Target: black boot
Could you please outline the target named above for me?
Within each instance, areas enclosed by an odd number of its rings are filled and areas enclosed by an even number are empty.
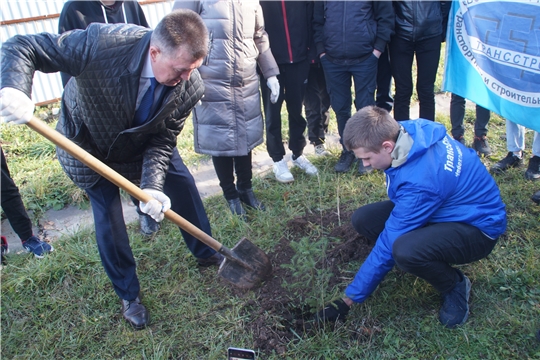
[[[246,221],[247,217],[246,218],[246,213],[239,198],[234,198],[236,199],[227,200],[228,205],[233,215],[239,215],[242,220]]]
[[[242,190],[238,190],[240,200],[249,207],[263,211],[267,210],[266,209],[264,205],[256,198],[252,188],[248,188],[250,189]]]

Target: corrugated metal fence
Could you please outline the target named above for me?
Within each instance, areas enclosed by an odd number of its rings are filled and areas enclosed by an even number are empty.
[[[57,33],[58,29],[58,19],[64,3],[68,0],[0,0],[0,39],[2,43],[9,38],[15,35],[22,35],[39,33],[44,32]],[[61,79],[59,73],[47,74],[36,72],[32,92],[32,99],[36,104],[41,105],[58,101],[63,91]],[[155,27],[162,17],[171,11],[173,0],[141,0],[140,3],[148,22],[151,27]]]

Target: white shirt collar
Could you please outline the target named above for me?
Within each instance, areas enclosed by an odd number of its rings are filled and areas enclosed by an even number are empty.
[[[150,78],[154,77],[154,74],[152,69],[151,62],[150,51],[148,51],[146,59],[141,73],[141,77],[144,78]]]

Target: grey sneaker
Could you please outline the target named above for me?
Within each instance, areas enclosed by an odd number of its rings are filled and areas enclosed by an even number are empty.
[[[482,156],[489,156],[493,153],[488,143],[487,138],[485,135],[479,137],[475,136],[473,142],[473,147],[476,151],[478,155]]]
[[[501,173],[513,167],[519,167],[523,166],[523,159],[517,156],[512,152],[510,151],[505,158],[499,161],[491,167],[490,171],[493,173]]]
[[[471,282],[461,271],[457,270],[461,276],[462,280],[455,285],[454,288],[442,294],[443,303],[439,312],[439,320],[444,326],[451,329],[456,327],[465,323],[468,318],[469,312],[469,306],[468,302],[470,294]]]
[[[319,173],[316,167],[303,155],[302,155],[297,158],[293,160],[292,161],[294,165],[305,171],[308,175],[315,176]]]
[[[315,155],[320,156],[327,156],[331,154],[325,149],[325,145],[324,144],[314,145],[314,151]]]
[[[273,169],[274,175],[275,173],[276,180],[282,183],[289,183],[294,181],[294,178],[289,169],[287,163],[285,159],[280,160],[282,161],[274,162]]]

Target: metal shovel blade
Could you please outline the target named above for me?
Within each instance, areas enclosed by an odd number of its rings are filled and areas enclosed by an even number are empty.
[[[271,274],[272,270],[272,266],[268,257],[265,253],[246,238],[242,238],[231,250],[223,246],[219,252],[223,254],[225,258],[218,271],[219,275],[226,280],[236,286],[243,289],[250,289],[257,286]]]

